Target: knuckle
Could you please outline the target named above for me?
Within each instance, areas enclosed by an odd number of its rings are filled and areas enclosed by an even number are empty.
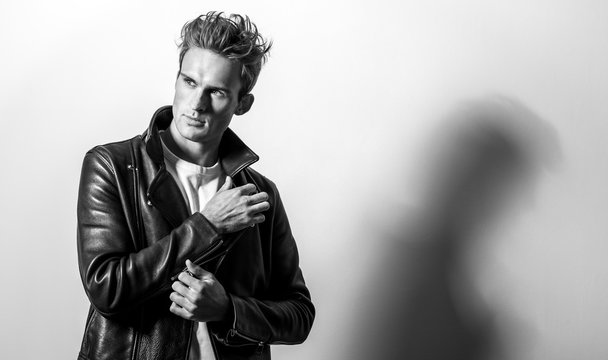
[[[194,301],[199,301],[202,297],[201,292],[202,294],[203,289],[201,287],[201,289],[193,291],[190,292],[192,293],[188,296]]]
[[[184,309],[190,313],[193,313],[197,309],[196,305],[190,303],[186,303]]]
[[[201,291],[202,285],[201,287],[200,281],[196,281],[189,289],[190,293],[194,295],[194,296],[199,295],[197,294]]]

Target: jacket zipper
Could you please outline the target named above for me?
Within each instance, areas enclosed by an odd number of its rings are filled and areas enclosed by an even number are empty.
[[[258,344],[258,346],[262,346],[266,344],[262,341],[257,340],[250,337],[239,332],[235,329],[231,329],[230,331],[234,337],[234,335],[236,335],[242,338],[251,342],[254,342]],[[300,344],[295,342],[277,341],[273,341],[272,344],[279,345],[293,345]]]
[[[245,231],[243,230],[233,239],[227,247],[225,251],[224,251],[219,255],[221,256],[217,264],[216,263],[214,274],[218,274],[217,273],[227,254],[236,243],[243,235]]]
[[[213,260],[217,258],[223,254],[221,253],[215,255],[208,259],[202,262],[201,261],[205,256],[205,254],[202,255],[194,260],[193,263],[200,266]],[[208,249],[205,253],[207,254],[212,252],[223,245],[223,240],[220,240],[217,242]],[[180,272],[175,275],[171,277],[171,281],[175,281],[179,275],[179,273],[187,271],[189,269],[185,266]]]
[[[201,261],[205,256],[205,254],[202,255],[192,262],[200,266],[210,262],[220,257],[220,259],[215,267],[214,275],[217,272],[228,252],[243,235],[244,231],[241,231],[231,242],[230,240],[230,245],[227,246],[226,250],[219,253],[209,258],[202,262]],[[207,254],[212,252],[216,250],[221,247],[224,243],[224,239],[221,239],[209,249],[205,253]],[[175,281],[179,273],[171,277],[171,281]],[[187,271],[187,267],[184,267],[181,272]]]
[[[256,353],[259,354],[263,351],[263,348],[265,344],[263,341],[259,341],[250,337],[240,333],[235,329],[234,328],[230,330],[232,336],[237,336],[256,344]],[[245,344],[241,346],[247,346],[247,344]]]
[[[140,219],[141,215],[139,200],[139,181],[138,170],[135,157],[135,152],[133,146],[131,146],[131,153],[132,163],[126,167],[133,173],[133,186],[134,202],[137,231],[136,240],[135,238],[137,249],[138,251],[143,248],[143,225]],[[140,337],[139,329],[143,328],[143,323],[144,315],[142,306],[139,311],[138,323],[139,327],[135,332],[134,346],[133,348],[132,359],[136,359],[138,356]]]
[[[184,359],[185,360],[189,359],[189,355],[192,341],[193,333],[194,321],[189,321],[189,333],[188,338],[186,351],[186,355]]]

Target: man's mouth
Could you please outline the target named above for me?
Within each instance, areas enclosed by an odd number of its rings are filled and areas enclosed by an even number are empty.
[[[198,126],[204,126],[206,123],[207,122],[198,118],[193,117],[186,115],[183,116],[189,121],[187,122],[191,124],[191,125]]]

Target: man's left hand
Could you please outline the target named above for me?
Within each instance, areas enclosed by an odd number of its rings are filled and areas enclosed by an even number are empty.
[[[192,275],[185,271],[179,274],[178,279],[172,285],[173,292],[169,295],[172,302],[170,308],[171,312],[185,319],[203,322],[223,320],[227,315],[230,307],[230,301],[225,290],[213,274],[207,271],[188,260],[186,262],[187,269]]]

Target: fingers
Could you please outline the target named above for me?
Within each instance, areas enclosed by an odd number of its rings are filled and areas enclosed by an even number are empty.
[[[218,193],[209,201],[201,212],[218,230],[221,233],[232,233],[243,229],[248,226],[253,226],[265,221],[265,217],[261,214],[271,208],[268,193],[263,191],[258,192],[257,186],[251,183],[227,190],[231,184],[233,187],[233,180],[227,176],[226,181]],[[188,272],[192,273],[193,277],[208,282],[213,282],[214,278],[208,276],[209,273],[197,267],[188,266]],[[180,274],[180,280],[192,288],[194,285],[189,280],[187,276]]]
[[[195,302],[194,295],[192,291],[191,292],[191,287],[187,286],[183,283],[181,281],[177,281],[173,282],[171,287],[175,292],[181,296],[186,298],[191,302]]]
[[[248,197],[248,200],[249,204],[255,204],[267,201],[269,197],[267,193],[265,192],[261,192],[252,195]]]
[[[205,270],[201,267],[195,264],[188,259],[186,261],[186,266],[189,271],[193,274],[195,278],[201,279],[206,276],[210,274],[210,273]]]
[[[240,190],[241,195],[251,195],[256,193],[257,191],[256,185],[249,183],[236,188],[239,192]]]
[[[171,301],[187,311],[192,313],[193,312],[195,307],[193,303],[183,296],[176,292],[172,292],[169,297]]]
[[[173,302],[171,305],[169,310],[176,315],[181,317],[187,320],[192,320],[194,316],[194,315],[182,307]]]
[[[250,206],[249,210],[249,214],[254,215],[258,213],[264,212],[270,209],[270,204],[266,201]]]
[[[206,272],[207,273],[199,278],[191,276],[191,275],[184,271],[178,275],[177,280],[172,286],[174,290],[179,292],[186,297],[191,288],[195,292],[200,292],[205,285],[207,283],[213,280],[213,274]],[[179,287],[180,283],[183,289]]]
[[[247,222],[246,226],[254,227],[257,224],[263,223],[265,220],[265,216],[263,215],[257,215],[253,217],[252,217],[248,223]]]
[[[246,184],[235,188],[241,195],[247,195],[256,196],[256,202],[263,201],[268,199],[268,194],[265,192],[261,192],[257,193],[257,187],[251,183]],[[228,176],[227,179],[223,186],[220,189],[220,191],[229,189],[231,187],[224,188],[229,181],[232,186],[232,179]]]
[[[252,223],[251,225],[263,222],[265,219],[264,215],[258,213],[264,212],[270,209],[270,203],[266,200],[268,200],[268,194],[265,192],[261,192],[250,196],[248,203],[250,204],[249,211],[250,216],[252,216]]]
[[[231,177],[227,175],[224,183],[220,188],[218,191],[219,192],[227,190],[233,187],[233,181]]]
[[[182,285],[186,290],[191,289],[195,289],[195,290],[199,289],[199,287],[197,283],[198,279],[193,277],[185,271],[183,271],[178,275],[177,280],[176,282]],[[172,284],[172,288],[176,291],[178,291],[175,287],[179,286],[174,282],[174,284]],[[179,292],[183,295],[185,295],[180,290]]]
[[[198,293],[203,288],[205,283],[212,282],[214,278],[213,274],[205,270],[201,267],[188,260],[186,260],[187,271],[182,271],[177,278],[180,281],[175,281],[172,285],[173,289],[182,295],[193,301],[191,289]]]

